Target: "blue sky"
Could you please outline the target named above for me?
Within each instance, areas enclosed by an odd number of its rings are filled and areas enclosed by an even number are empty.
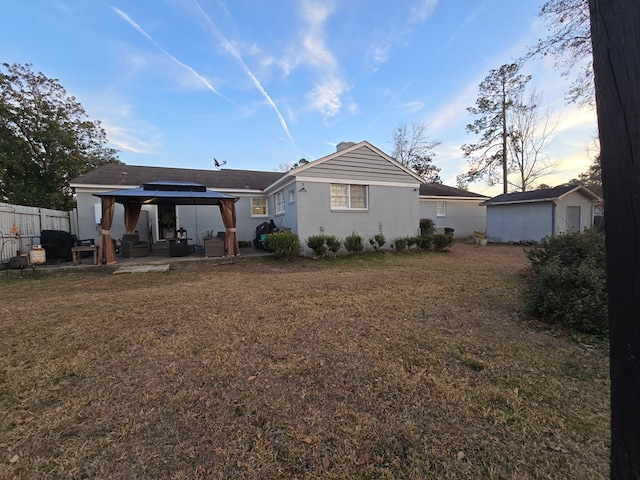
[[[476,141],[464,128],[472,119],[465,108],[474,105],[480,81],[491,71],[521,55],[545,30],[536,15],[542,0],[313,0],[31,0],[22,2],[5,1],[1,8],[3,21],[0,37],[4,62],[31,63],[34,70],[56,79],[81,102],[91,119],[101,120],[112,146],[118,149],[121,161],[133,165],[213,169],[213,158],[227,162],[226,168],[274,171],[303,157],[311,161],[333,152],[338,142],[367,140],[390,154],[392,133],[401,121],[427,123],[429,138],[443,142],[435,151],[443,182],[455,187],[457,175],[467,167],[459,146]],[[546,60],[528,64],[525,70],[559,121],[548,155],[560,162],[554,175],[541,180],[550,185],[563,182],[586,170],[591,162],[587,154],[596,132],[595,112],[566,105],[563,98],[569,84]],[[471,191],[497,195],[501,188],[471,183]]]

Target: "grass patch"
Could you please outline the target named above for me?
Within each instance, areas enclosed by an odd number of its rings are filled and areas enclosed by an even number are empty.
[[[378,254],[326,260],[295,259],[285,264],[264,257],[218,266],[202,263],[185,263],[161,274],[115,275],[107,268],[52,275],[0,277],[3,299],[0,309],[0,412],[0,442],[5,458],[0,464],[0,478],[416,478],[545,478],[568,479],[607,478],[609,442],[608,358],[604,347],[591,348],[519,322],[521,270],[526,266],[526,256],[520,247],[454,245],[450,252],[407,255]]]

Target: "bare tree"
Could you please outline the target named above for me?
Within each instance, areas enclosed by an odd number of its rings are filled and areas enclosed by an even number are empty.
[[[534,88],[528,95],[527,99],[522,98],[510,112],[508,122],[511,129],[508,139],[508,148],[510,152],[510,168],[517,176],[517,181],[509,180],[509,184],[523,192],[531,189],[539,179],[554,172],[559,162],[549,158],[546,149],[555,139],[554,134],[558,121],[552,118],[552,113],[548,108],[544,109],[540,106],[541,96]]]
[[[398,162],[414,171],[428,182],[433,183],[442,183],[439,175],[440,169],[432,162],[435,156],[434,149],[442,143],[437,140],[429,140],[427,133],[428,129],[426,123],[414,121],[408,126],[406,122],[401,122],[394,131],[392,140],[393,144],[393,151],[391,155]]]
[[[568,77],[574,74],[573,82],[566,97],[569,102],[574,102],[580,105],[592,105],[594,100],[594,93],[591,36],[589,18],[589,0],[547,0],[539,10],[539,17],[546,23],[548,35],[530,47],[525,59],[529,58],[550,56],[554,59],[555,67],[560,70],[563,76]]]
[[[307,164],[310,163],[309,161],[304,158],[301,158],[298,162],[292,163],[294,162],[281,163],[279,164],[278,171],[285,172],[287,172],[293,169]]]
[[[637,189],[640,184],[640,59],[640,11],[637,0],[590,0],[596,98],[601,154],[602,175],[605,205],[605,217],[608,311],[610,324],[611,430],[611,479],[640,479],[640,358],[640,329],[638,319],[640,308],[640,196]]]

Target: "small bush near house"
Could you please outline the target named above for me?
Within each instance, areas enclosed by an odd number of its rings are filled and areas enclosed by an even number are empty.
[[[327,250],[327,246],[325,245],[326,239],[325,235],[319,234],[321,235],[313,235],[308,237],[306,241],[307,246],[312,250],[316,256],[324,256]]]
[[[268,234],[263,243],[264,248],[269,251],[273,252],[275,256],[283,260],[288,260],[298,254],[300,246],[298,235],[287,231],[269,234]]]
[[[408,238],[406,237],[401,237],[395,239],[392,244],[396,252],[401,252],[405,250],[407,248],[408,244]]]
[[[364,246],[362,237],[355,232],[345,237],[344,242],[345,247],[349,253],[356,253],[364,251]]]
[[[451,246],[453,242],[453,234],[437,234],[433,236],[432,240],[435,251],[442,251]]]
[[[541,320],[583,333],[604,336],[608,334],[607,302],[604,234],[594,229],[579,233],[572,233],[544,239],[526,253],[530,263],[528,284],[524,291],[525,311]]]
[[[340,239],[337,236],[333,235],[326,235],[325,238],[325,242],[327,247],[329,251],[330,252],[335,256],[340,249],[342,243]]]
[[[372,246],[374,250],[379,250],[383,247],[386,242],[386,240],[384,234],[380,233],[377,234],[369,238],[369,242],[371,246]]]
[[[418,236],[408,236],[406,237],[407,243],[407,247],[410,251],[413,247],[415,247],[419,250],[419,245],[420,237]]]
[[[430,249],[433,243],[433,236],[431,235],[421,235],[417,240],[417,244],[420,249],[425,251]]]

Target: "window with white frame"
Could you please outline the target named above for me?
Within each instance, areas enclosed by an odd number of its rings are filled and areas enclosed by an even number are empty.
[[[291,204],[295,203],[295,191],[293,190],[289,190],[288,193],[288,203]]]
[[[276,193],[275,197],[275,201],[276,215],[285,213],[285,199],[284,190],[281,190]]]
[[[251,198],[251,217],[265,217],[268,215],[267,206],[267,198]]]
[[[368,207],[368,188],[366,185],[344,184],[331,184],[331,208],[335,210],[366,210]]]
[[[446,217],[446,202],[437,202],[436,205],[436,216],[439,217]]]

